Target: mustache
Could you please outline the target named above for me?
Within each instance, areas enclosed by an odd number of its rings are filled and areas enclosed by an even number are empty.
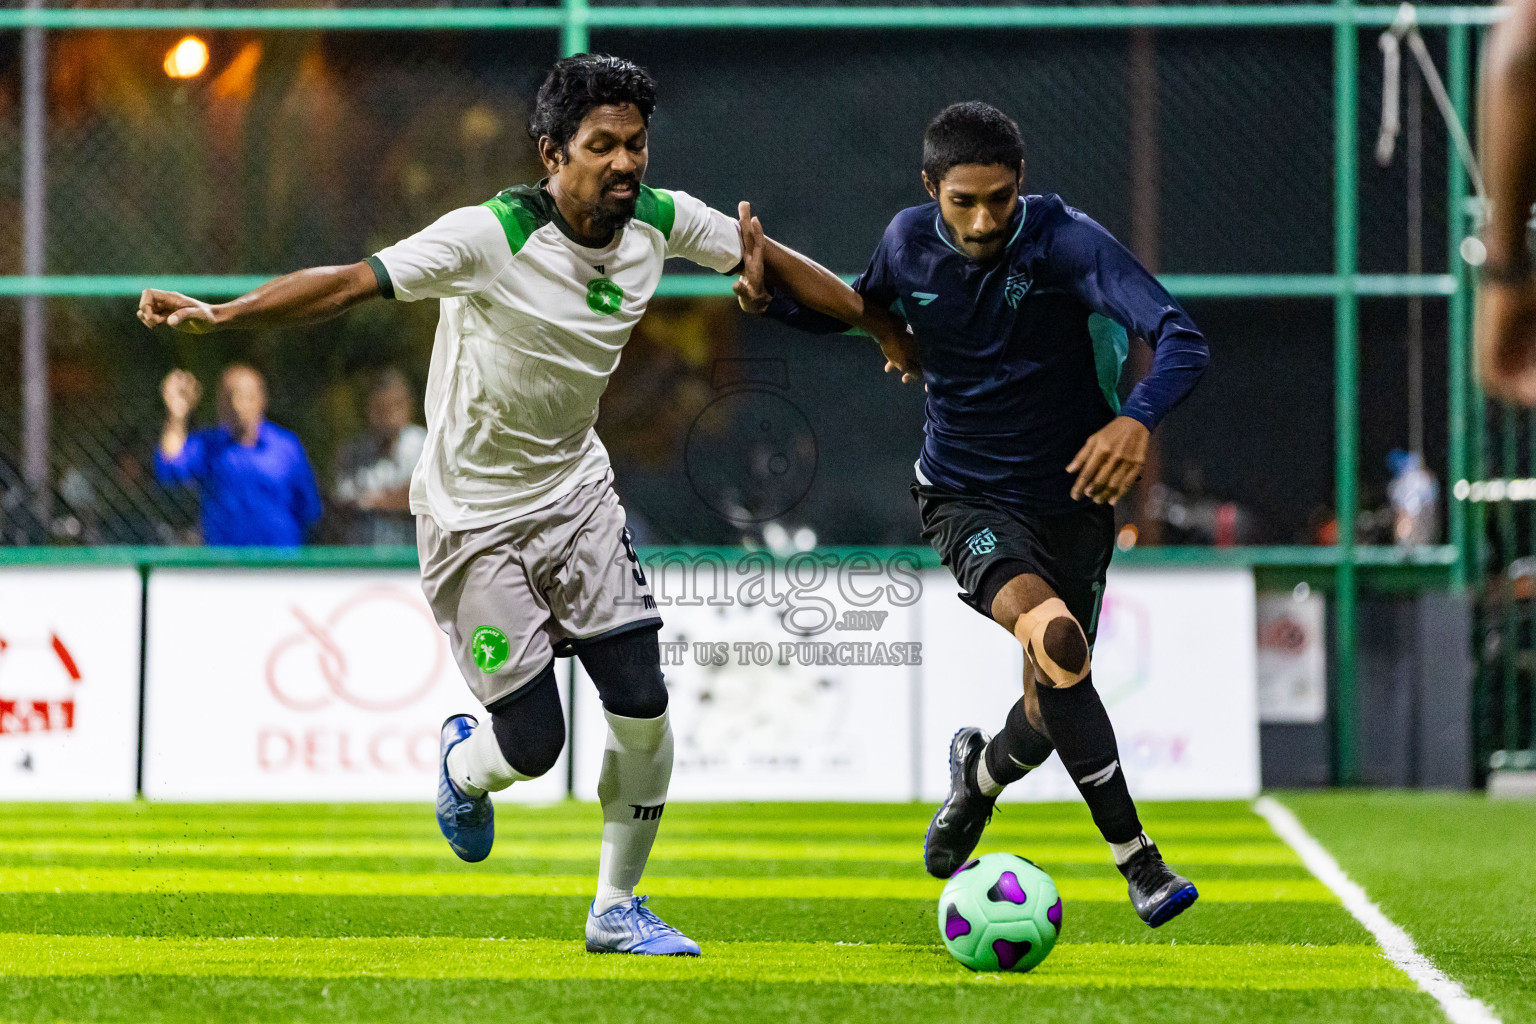
[[[605,178],[601,185],[601,190],[605,192],[617,187],[630,186],[637,191],[640,184],[639,175],[615,175]]]
[[[984,235],[972,236],[964,236],[963,240],[969,243],[978,244],[986,244],[1002,238],[1006,232],[1004,228]]]

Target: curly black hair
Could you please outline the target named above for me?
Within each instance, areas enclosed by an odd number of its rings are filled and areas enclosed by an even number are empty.
[[[936,185],[949,170],[956,166],[974,164],[1019,167],[1024,159],[1023,143],[1017,123],[995,107],[977,100],[952,104],[945,108],[930,121],[924,133],[922,171]]]
[[[595,107],[611,104],[634,104],[647,126],[656,103],[656,82],[644,69],[625,59],[607,55],[584,53],[562,59],[555,64],[540,87],[528,126],[528,134],[536,142],[543,136],[551,137],[563,154],[586,115]]]

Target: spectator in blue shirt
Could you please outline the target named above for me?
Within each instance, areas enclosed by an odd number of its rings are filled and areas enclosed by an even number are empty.
[[[218,396],[219,425],[188,433],[188,418],[200,399],[201,387],[190,373],[177,369],[166,377],[161,390],[168,413],[156,459],[156,474],[162,483],[196,484],[201,492],[203,538],[208,545],[293,546],[303,544],[305,532],[321,515],[321,505],[314,475],[301,443],[294,433],[265,420],[267,397],[263,376],[249,366],[233,365],[222,374]]]

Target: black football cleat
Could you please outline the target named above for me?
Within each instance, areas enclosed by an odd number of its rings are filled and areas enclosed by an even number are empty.
[[[996,798],[984,796],[974,788],[974,766],[989,739],[979,728],[967,727],[958,731],[952,739],[949,756],[950,776],[950,792],[935,814],[926,832],[924,846],[924,865],[930,875],[947,880],[969,859],[993,813]]]
[[[1179,915],[1198,899],[1198,891],[1194,885],[1174,872],[1167,866],[1155,844],[1149,842],[1118,868],[1127,880],[1130,899],[1139,917],[1152,928],[1157,928]]]

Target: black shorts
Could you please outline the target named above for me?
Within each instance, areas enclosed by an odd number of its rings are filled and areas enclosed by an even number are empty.
[[[994,596],[1013,578],[1024,573],[1038,575],[1054,590],[1084,629],[1090,645],[1094,642],[1100,604],[1116,535],[1113,507],[1088,503],[1059,515],[1031,515],[987,498],[963,494],[914,482],[910,489],[918,505],[923,538],[931,544],[962,587],[962,600],[990,619]]]

